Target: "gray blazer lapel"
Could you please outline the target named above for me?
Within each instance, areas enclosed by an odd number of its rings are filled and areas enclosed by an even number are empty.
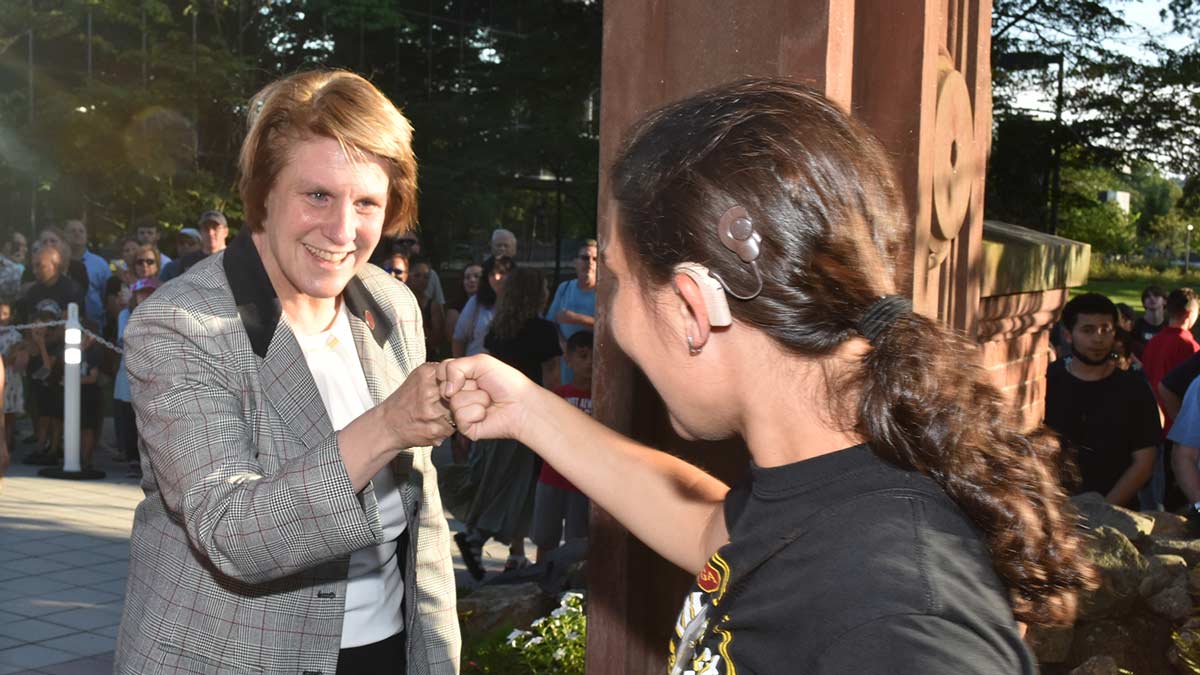
[[[376,406],[399,387],[406,378],[406,374],[388,358],[384,350],[392,347],[384,336],[395,333],[390,322],[359,279],[355,278],[347,288],[345,298],[349,312],[351,329],[369,389]],[[407,512],[411,518],[414,512],[417,492],[411,483],[414,455],[410,450],[398,454],[391,464],[395,481],[400,490]],[[385,338],[382,346],[380,338]]]
[[[285,321],[280,321],[275,331],[265,356],[259,367],[260,381],[267,397],[281,418],[288,421],[286,428],[303,446],[306,451],[312,451],[334,432],[327,411],[295,335]]]

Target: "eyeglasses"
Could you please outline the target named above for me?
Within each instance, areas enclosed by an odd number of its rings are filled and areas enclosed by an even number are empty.
[[[135,259],[135,265],[155,265],[158,261],[152,258],[147,259]]]
[[[385,271],[391,274],[393,277],[400,278],[404,277],[407,273],[407,270],[403,268],[385,268]]]

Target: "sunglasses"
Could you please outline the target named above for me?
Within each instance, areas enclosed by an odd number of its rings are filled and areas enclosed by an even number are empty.
[[[155,265],[158,261],[154,259],[135,259],[135,265]]]

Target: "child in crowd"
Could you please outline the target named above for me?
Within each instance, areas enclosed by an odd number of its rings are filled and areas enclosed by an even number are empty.
[[[52,465],[60,462],[62,451],[63,402],[62,372],[63,330],[60,326],[30,328],[31,354],[29,369],[33,393],[37,408],[36,436],[38,449],[26,459],[28,463],[39,465]],[[61,321],[63,313],[61,306],[53,300],[45,299],[37,304],[34,311],[34,321],[40,323]]]
[[[543,462],[536,487],[532,538],[537,546],[537,559],[540,563],[550,553],[557,548],[562,540],[585,538],[588,532],[589,499],[547,462]],[[588,414],[592,414],[591,382],[592,366],[593,332],[579,331],[567,339],[565,361],[574,376],[572,383],[557,387],[554,392]]]

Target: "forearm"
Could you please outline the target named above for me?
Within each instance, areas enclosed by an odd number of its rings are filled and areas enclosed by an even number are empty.
[[[1177,417],[1180,411],[1182,403],[1181,398],[1160,382],[1158,386],[1159,401],[1163,411],[1168,418],[1173,419]]]
[[[670,455],[637,443],[605,427],[549,391],[536,389],[537,402],[529,406],[532,416],[523,427],[527,431],[520,440],[534,450],[597,504],[611,514],[638,538],[671,562],[692,573],[698,572],[712,554],[726,539],[723,506],[728,486],[698,468]]]
[[[1194,447],[1176,444],[1172,450],[1172,465],[1177,483],[1189,502],[1193,503],[1200,502],[1200,470],[1197,466],[1197,457],[1200,453],[1200,449]]]
[[[1136,459],[1125,472],[1105,497],[1108,502],[1115,505],[1124,505],[1131,502],[1135,499],[1139,489],[1146,484],[1153,472],[1154,456],[1150,455],[1149,462],[1142,459]]]
[[[389,442],[390,436],[379,431],[387,428],[386,421],[382,419],[382,408],[376,407],[361,415],[337,433],[339,451],[348,476],[355,492],[361,491],[375,475],[391,461],[399,449],[391,446]]]
[[[569,310],[561,310],[556,317],[558,323],[566,323],[584,326],[589,328],[594,327],[595,322],[594,317],[586,315]]]

